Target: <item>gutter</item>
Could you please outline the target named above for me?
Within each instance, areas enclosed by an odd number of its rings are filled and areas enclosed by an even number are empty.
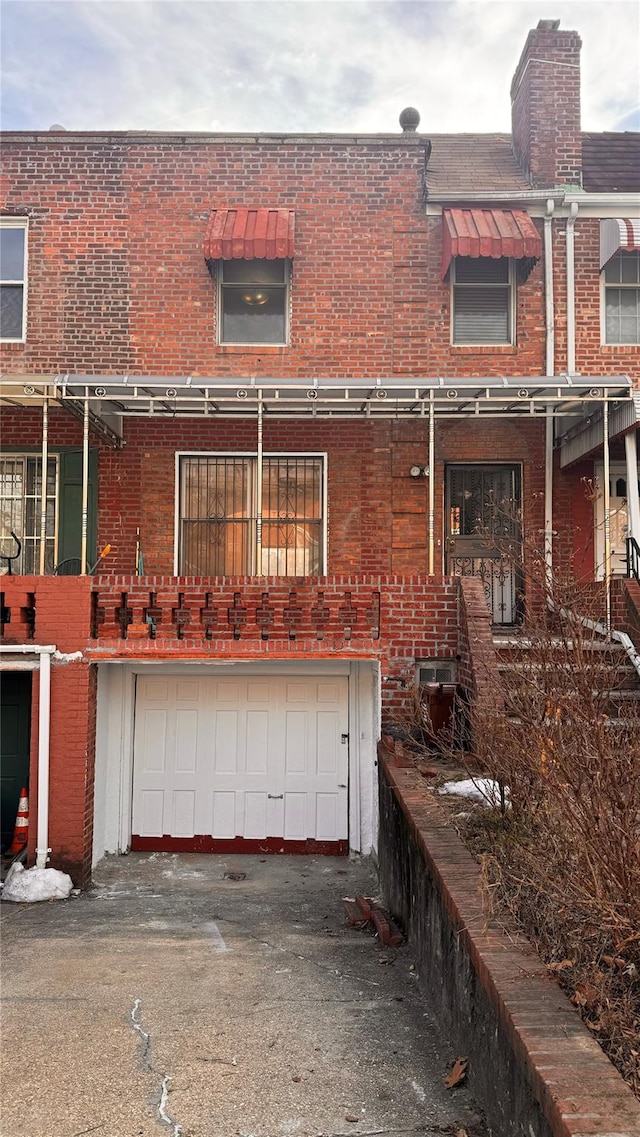
[[[50,701],[51,657],[56,651],[55,645],[14,645],[2,644],[0,648],[0,653],[7,653],[25,655],[39,655],[40,686],[39,697],[38,773],[37,800],[37,822],[36,867],[41,869],[46,866],[51,850],[48,846],[50,744]]]

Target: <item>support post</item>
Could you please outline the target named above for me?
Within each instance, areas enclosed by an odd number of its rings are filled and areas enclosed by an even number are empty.
[[[435,411],[434,392],[431,390],[429,406],[429,476],[428,499],[428,576],[434,576],[435,552]]]
[[[47,512],[48,450],[48,399],[44,397],[42,408],[43,415],[42,424],[41,484],[40,536],[39,545],[39,575],[44,575],[46,570],[46,534]]]
[[[87,575],[87,545],[88,523],[88,491],[89,469],[89,405],[88,388],[85,388],[83,423],[82,479],[82,517],[81,540],[81,575]]]
[[[627,508],[628,512],[627,531],[629,536],[635,538],[636,542],[640,543],[640,496],[638,487],[639,473],[638,467],[637,432],[633,430],[625,435],[625,446],[627,481]]]
[[[604,577],[605,585],[606,627],[608,634],[611,630],[611,544],[610,521],[610,463],[609,440],[609,412],[608,403],[605,399],[603,406],[603,457],[604,503]]]
[[[257,462],[256,485],[256,570],[258,575],[262,575],[262,507],[263,485],[263,406],[262,389],[257,391],[258,401],[257,432]]]

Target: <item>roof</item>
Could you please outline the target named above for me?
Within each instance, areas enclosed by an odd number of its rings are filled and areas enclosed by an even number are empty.
[[[640,132],[602,132],[598,133],[583,133],[583,189],[588,192],[640,192]]]
[[[431,134],[432,149],[426,172],[427,193],[436,196],[469,192],[477,193],[486,190],[488,195],[495,191],[519,193],[531,190],[532,186],[521,170],[512,151],[511,134]]]

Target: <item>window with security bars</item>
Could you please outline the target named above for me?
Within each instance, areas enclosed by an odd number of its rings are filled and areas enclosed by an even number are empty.
[[[640,252],[620,252],[611,259],[604,269],[605,295],[605,343],[610,344],[640,344]]]
[[[16,546],[10,532],[15,533],[22,543],[22,552],[18,561],[13,562],[12,571],[27,574],[39,572],[42,493],[42,459],[39,455],[13,455],[0,457],[0,552],[12,555]],[[45,572],[52,572],[56,562],[58,491],[58,457],[48,457],[47,468],[46,495]],[[0,566],[6,569],[6,562],[0,562]]]
[[[513,262],[507,258],[494,259],[487,257],[455,257],[452,266],[452,338],[454,344],[509,344],[513,342]]]
[[[26,220],[6,218],[0,221],[0,340],[20,342],[25,340],[26,324],[26,273],[27,231]]]
[[[186,575],[262,575],[288,577],[302,577],[323,573],[323,461],[321,457],[264,456],[262,464],[262,486],[260,510],[258,506],[258,465],[255,457],[189,455],[182,457],[180,469],[180,507],[179,572]]]

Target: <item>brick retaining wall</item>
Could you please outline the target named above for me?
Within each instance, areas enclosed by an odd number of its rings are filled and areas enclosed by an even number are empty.
[[[637,1137],[640,1133],[640,1104],[583,1025],[581,1019],[526,940],[486,923],[480,892],[480,868],[447,822],[446,816],[415,770],[395,768],[381,747],[380,762],[380,824],[379,857],[381,882],[387,906],[406,928],[418,961],[421,982],[429,990],[436,1012],[461,1053],[469,1057],[469,1086],[484,1106],[495,1137]]]

